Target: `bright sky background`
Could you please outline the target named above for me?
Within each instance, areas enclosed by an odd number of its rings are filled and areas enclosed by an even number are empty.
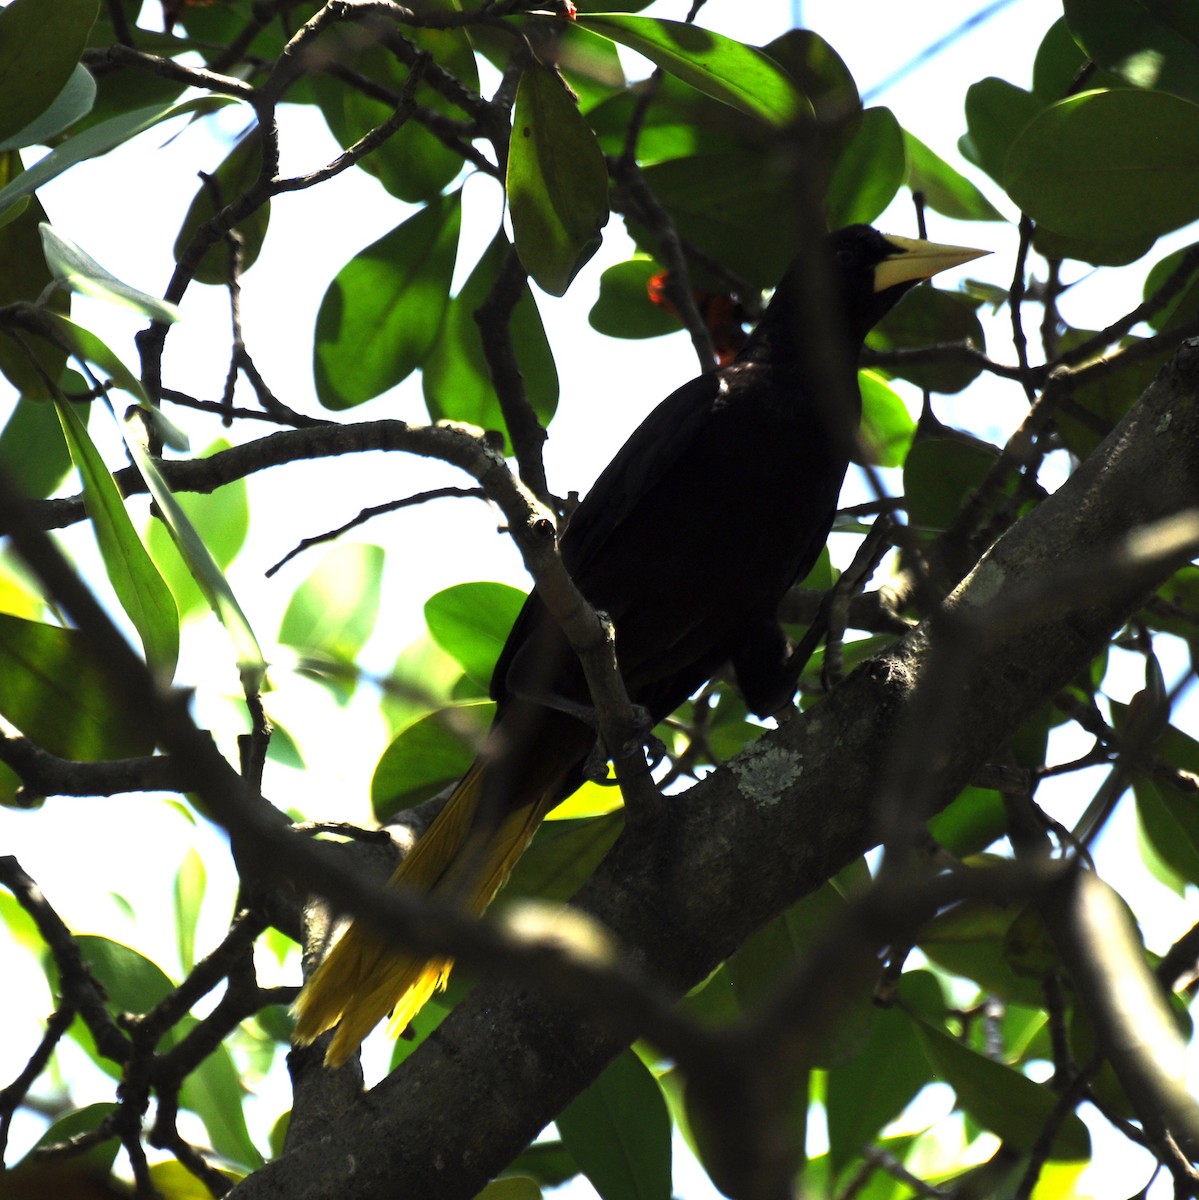
[[[0,850],[17,855],[72,927],[128,941],[170,969],[175,956],[168,883],[189,844],[201,844],[210,873],[210,896],[200,943],[220,937],[234,880],[215,833],[190,827],[172,808],[144,796],[100,801],[57,799],[34,815],[0,810]],[[899,6],[891,0],[807,0],[802,19],[842,54],[868,101],[890,106],[903,126],[975,179],[1002,211],[1014,215],[996,188],[961,160],[955,146],[965,127],[961,104],[967,85],[991,73],[1028,87],[1035,48],[1061,8],[1050,0],[1018,0],[877,97],[872,89],[983,5],[942,0]],[[242,305],[247,346],[276,394],[293,408],[315,412],[310,357],[312,323],[324,289],[347,259],[403,219],[404,209],[361,172],[351,171],[316,189],[275,199],[265,252],[244,281]],[[616,218],[605,232],[605,245],[562,301],[537,296],[560,373],[562,396],[546,454],[551,488],[560,493],[586,487],[652,405],[696,372],[686,337],[627,343],[595,336],[585,322],[602,269],[629,256],[630,246]],[[177,224],[196,188],[196,169],[213,169],[227,151],[208,122],[181,130],[165,148],[162,128],[142,136],[136,147],[74,169],[41,193],[52,223],[120,278],[153,293],[166,287]],[[320,550],[301,556],[265,586],[260,574],[302,538],[339,525],[363,508],[441,484],[470,482],[441,464],[390,454],[365,470],[362,461],[294,467],[250,481],[255,523],[231,580],[261,640],[272,640],[289,593],[319,562]],[[527,587],[517,552],[478,502],[444,501],[435,509],[396,514],[359,530],[357,539],[382,543],[390,553],[380,631],[367,651],[368,666],[386,672],[398,646],[423,633],[422,603],[439,588],[467,580],[496,579]],[[296,733],[309,759],[306,774],[272,768],[266,788],[277,804],[303,809],[310,817],[366,821],[368,778],[387,737],[369,694],[344,716],[307,685],[277,672],[272,712]],[[193,285],[183,302],[184,321],[169,334],[165,373],[168,384],[209,399],[219,397],[228,358],[227,298],[223,290]],[[229,729],[230,705],[212,694],[237,695],[232,656],[219,628],[186,625],[180,678],[203,684],[198,719]],[[23,1067],[49,1005],[44,980],[0,944],[0,974],[20,1018],[0,1047],[0,1086]],[[708,0],[702,23],[748,42],[764,43],[792,25],[793,0]],[[963,402],[937,398],[937,414],[1002,442],[1024,409],[1015,389],[1007,384],[988,392],[976,387]],[[1142,267],[1104,273],[1102,296],[1080,286],[1063,304],[1075,323],[1106,323],[1137,301]],[[997,225],[964,225],[930,214],[930,237],[995,249],[998,259],[973,266],[983,278],[1006,282],[1015,242],[1011,230]],[[478,176],[465,187],[466,220],[457,279],[471,267],[500,219],[500,189]],[[318,113],[298,111],[283,132],[284,173],[313,169],[338,152]],[[132,365],[136,319],[99,302],[76,298],[76,318],[96,331]],[[1148,1178],[1142,1159],[1096,1159],[1093,1190],[1101,1196],[1133,1194]],[[426,421],[418,377],[347,416],[350,421],[390,416]],[[1150,897],[1167,941],[1199,918],[1193,892],[1172,906],[1158,888]],[[1109,833],[1100,869],[1124,890],[1118,856],[1128,854],[1135,831],[1127,821]],[[676,1154],[675,1192],[689,1200],[716,1195],[703,1172]],[[1058,790],[1064,818],[1084,807],[1099,780],[1095,772]],[[902,198],[877,224],[896,233],[915,232],[910,205]],[[988,333],[992,354],[1013,361],[1005,315]],[[248,116],[237,108],[224,110],[217,128],[236,136]],[[100,893],[115,878],[138,919]],[[682,17],[688,2],[655,4],[653,15]],[[192,441],[197,449],[222,433],[215,421]],[[37,1133],[28,1120],[14,1130],[14,1148]],[[111,1098],[111,1085],[97,1078],[96,1094],[82,1100]],[[337,737],[319,737],[330,717],[342,722]],[[233,431],[241,438],[271,431],[265,425]],[[106,423],[98,412],[91,429],[99,442]],[[342,732],[351,730],[359,744],[348,754]],[[851,500],[866,498],[860,482],[851,479]],[[275,1095],[264,1107],[277,1112],[288,1100]],[[107,440],[115,462],[120,460],[115,434]]]

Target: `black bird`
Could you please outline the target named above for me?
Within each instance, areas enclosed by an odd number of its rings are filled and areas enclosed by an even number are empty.
[[[785,274],[758,325],[732,363],[685,383],[651,412],[612,460],[572,516],[560,542],[564,561],[582,594],[615,623],[617,658],[629,696],[655,723],[665,718],[719,669],[730,662],[750,710],[764,716],[786,704],[794,685],[786,663],[788,644],[774,614],[786,590],[810,571],[830,532],[860,413],[855,367],[865,335],[913,284],[985,252],[883,235],[868,226],[852,226],[831,235],[816,250],[823,262],[801,256]],[[480,914],[499,890],[545,815],[580,786],[597,735],[584,717],[590,701],[578,660],[534,589],[519,615],[495,668],[490,690],[498,709],[484,748],[430,827],[392,875],[391,886],[441,896]],[[297,1001],[296,1042],[304,1045],[338,1024],[325,1061],[338,1066],[389,1011],[392,1033],[401,1032],[449,972],[450,960],[430,961],[395,950],[362,924],[354,923],[311,978]],[[800,318],[817,306],[828,336],[817,347],[804,339]]]

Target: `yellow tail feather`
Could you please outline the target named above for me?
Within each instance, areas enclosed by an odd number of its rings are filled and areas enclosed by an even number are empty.
[[[400,951],[355,920],[307,982],[294,1006],[297,1019],[294,1042],[305,1046],[336,1025],[337,1029],[324,1057],[329,1066],[339,1066],[349,1058],[374,1026],[390,1013],[389,1034],[398,1036],[435,991],[445,986],[453,960],[426,959]],[[476,762],[456,788],[439,814],[392,874],[388,887],[433,895],[458,903],[474,914],[483,913],[528,845],[546,810],[538,802],[524,805],[508,814],[496,828],[471,836],[485,777],[481,760]]]

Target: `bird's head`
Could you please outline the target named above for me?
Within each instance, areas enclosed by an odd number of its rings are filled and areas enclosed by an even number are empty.
[[[859,342],[912,286],[944,270],[986,255],[987,251],[883,234],[867,225],[854,225],[839,230],[829,236],[826,243],[832,262],[835,283],[842,295],[844,312],[851,325],[850,334]]]

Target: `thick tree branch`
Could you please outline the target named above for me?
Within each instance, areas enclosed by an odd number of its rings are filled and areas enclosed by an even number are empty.
[[[825,701],[761,740],[687,793],[668,821],[621,839],[577,899],[578,906],[604,923],[628,950],[631,965],[677,995],[705,976],[756,928],[835,873],[879,839],[873,799],[881,788],[895,794],[893,748],[929,669],[936,631],[926,622],[855,673]],[[1060,572],[1064,579],[1104,561],[1113,564],[1110,585],[1050,606],[1033,606],[1019,622],[1001,620],[991,634],[976,638],[953,698],[951,720],[931,777],[922,781],[937,805],[947,802],[1013,731],[1090,659],[1186,555],[1177,545],[1153,559],[1153,572],[1117,573],[1129,534],[1199,504],[1199,346],[1188,344],[1112,434],[1064,487],[1004,535],[951,597],[946,609],[986,630],[986,615]],[[626,1043],[609,1025],[498,979],[484,980],[398,1072],[380,1084],[319,1142],[299,1147],[238,1186],[237,1200],[297,1199],[336,1193],[352,1161],[357,1200],[405,1194],[469,1197],[516,1154]]]

